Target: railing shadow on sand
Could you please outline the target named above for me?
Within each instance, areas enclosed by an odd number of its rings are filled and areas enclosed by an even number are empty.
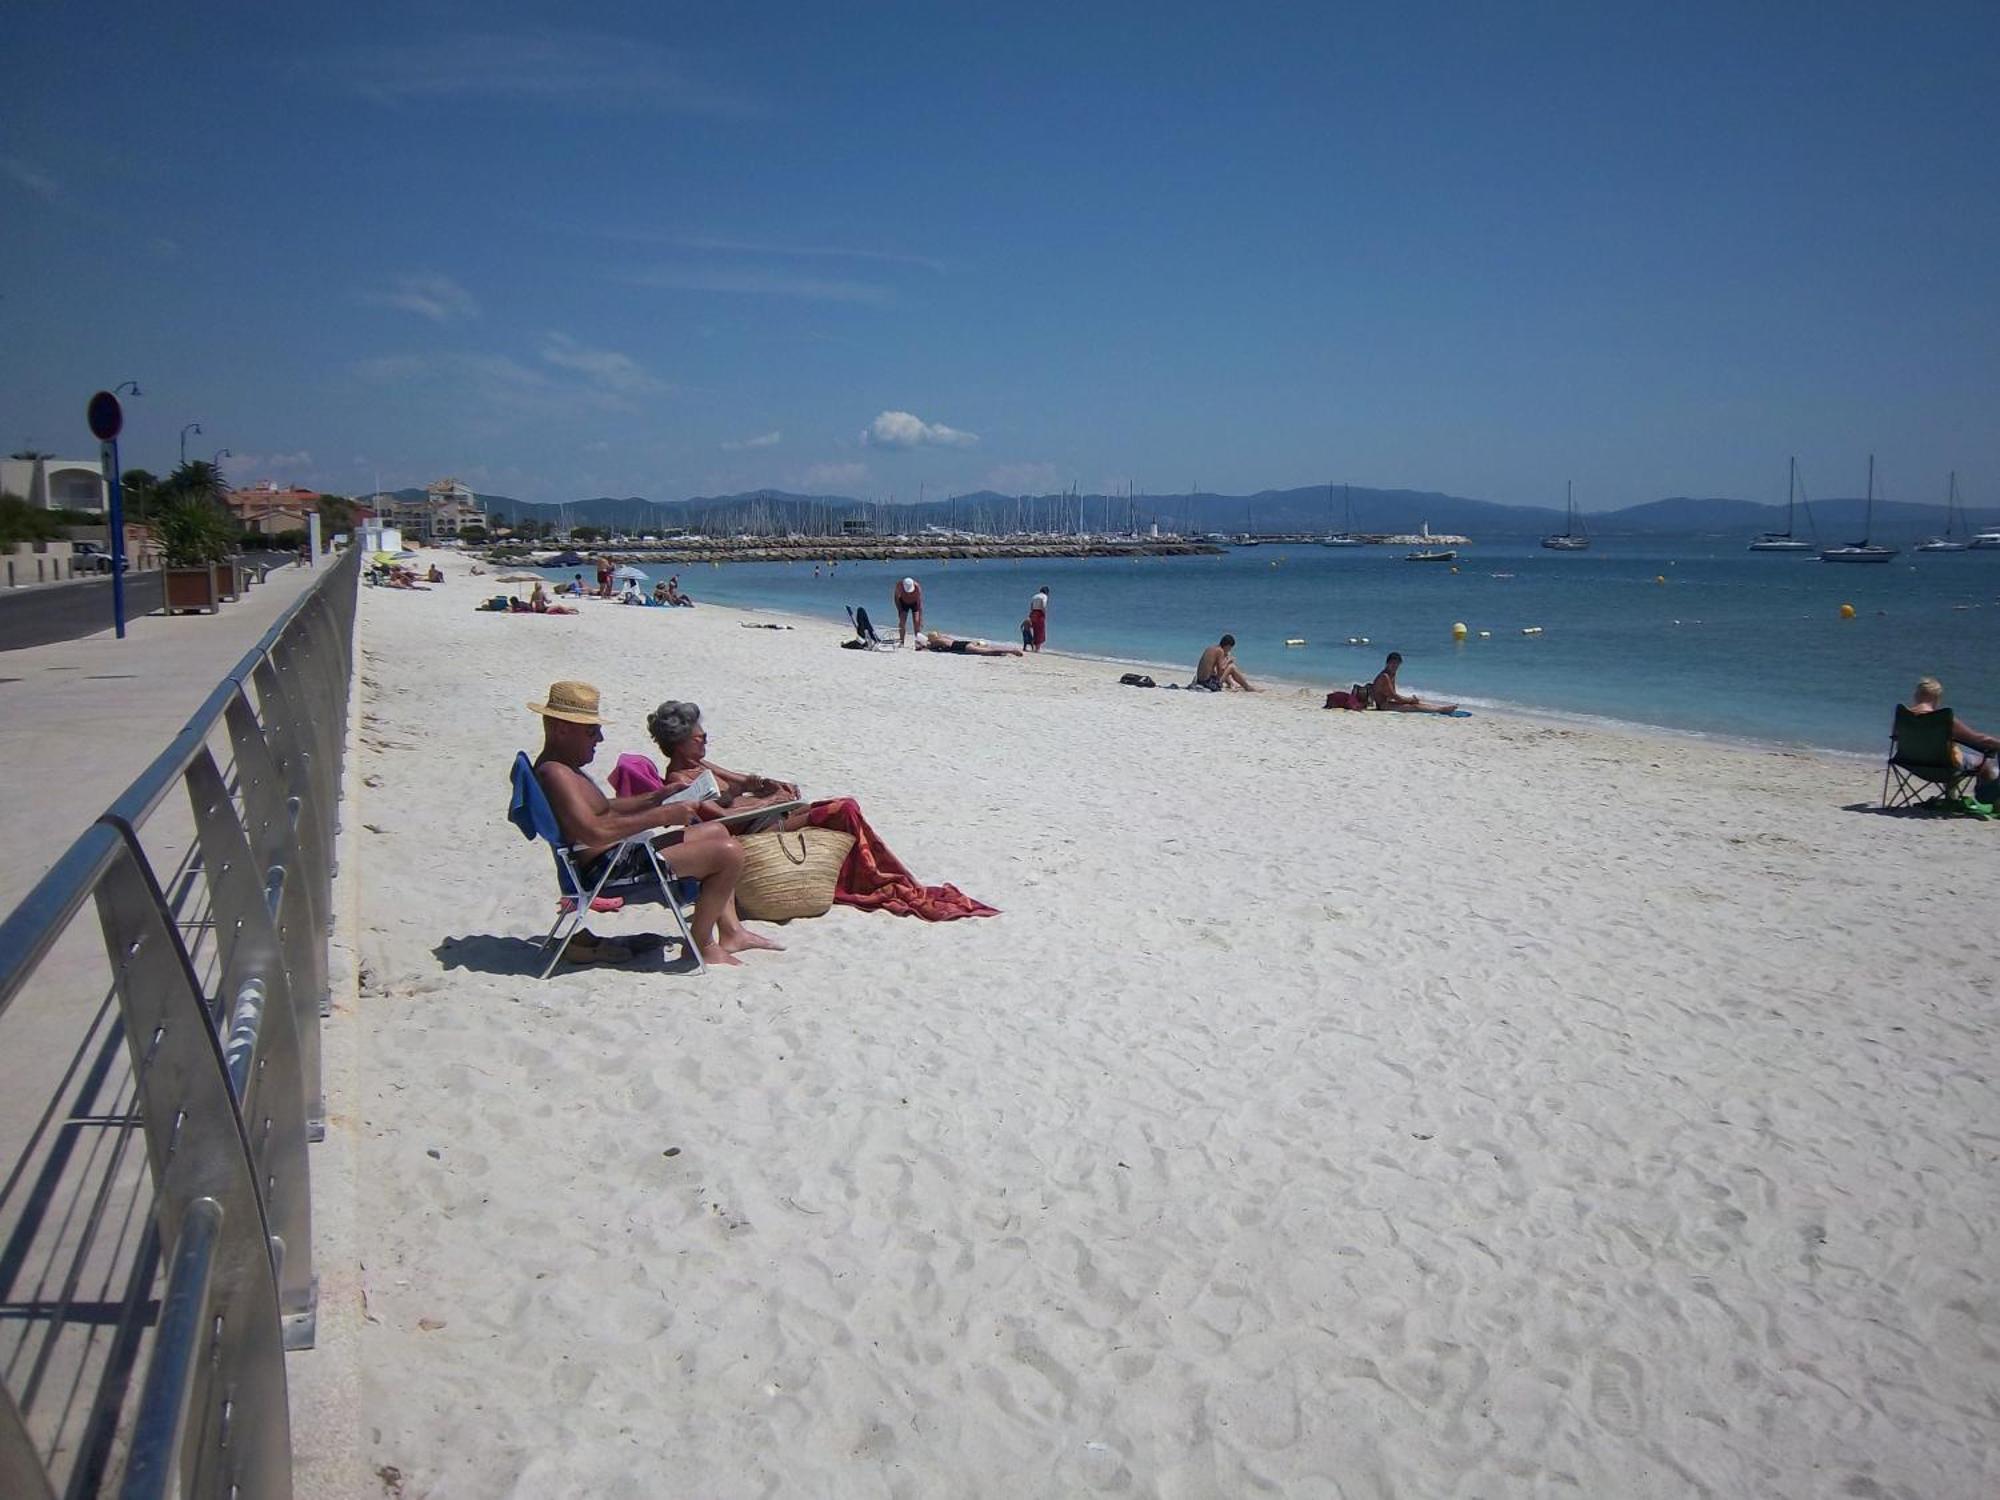
[[[317,1316],[308,1143],[324,1135],[319,1026],[329,1004],[328,948],[338,803],[351,692],[358,553],[341,557],[224,677],[179,735],[77,840],[0,926],[0,1049],[15,1060],[0,1115],[0,1496],[290,1496],[292,1465],[285,1351],[312,1347]],[[48,1085],[15,1086],[27,1066]]]

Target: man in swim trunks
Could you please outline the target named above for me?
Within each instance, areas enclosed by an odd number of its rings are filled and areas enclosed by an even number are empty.
[[[1427,704],[1415,695],[1403,695],[1398,691],[1396,677],[1403,660],[1400,653],[1392,652],[1386,658],[1384,667],[1371,683],[1369,691],[1370,707],[1386,711],[1449,714],[1456,710],[1456,704]]]
[[[692,877],[701,882],[689,929],[705,963],[735,967],[738,951],[779,946],[741,926],[732,900],[743,857],[742,846],[718,823],[697,823],[698,816],[719,817],[724,810],[715,804],[665,803],[670,791],[609,799],[584,771],[603,737],[599,690],[584,682],[566,681],[552,685],[544,702],[527,705],[544,720],[544,746],[533,767],[564,837],[580,861],[579,876],[592,882],[602,868],[596,863],[625,838],[656,829],[672,830],[653,842],[675,877]],[[596,961],[619,961],[619,948],[582,931],[570,940]]]
[[[919,639],[923,637],[923,600],[921,587],[913,577],[904,577],[893,587],[892,596],[898,619],[898,644],[903,646],[912,623]]]
[[[1206,648],[1199,659],[1195,675],[1194,687],[1214,691],[1233,689],[1249,692],[1261,691],[1247,680],[1232,656],[1236,638],[1231,634],[1224,634],[1217,643]]]
[[[1954,714],[1952,755],[1954,765],[1974,773],[1977,800],[1991,804],[2000,799],[2000,738],[1980,732]],[[1917,683],[1910,707],[1911,713],[1924,714],[1938,711],[1942,706],[1942,684],[1935,677],[1925,677]]]

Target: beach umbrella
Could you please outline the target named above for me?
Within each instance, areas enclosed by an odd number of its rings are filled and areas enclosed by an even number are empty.
[[[534,583],[547,581],[539,575],[522,573],[511,573],[497,577],[494,581],[498,583]]]
[[[615,582],[645,582],[650,581],[649,576],[646,572],[632,565],[623,565],[614,570],[612,577]]]

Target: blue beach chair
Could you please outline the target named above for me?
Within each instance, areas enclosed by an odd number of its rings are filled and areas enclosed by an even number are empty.
[[[508,818],[527,839],[545,839],[553,852],[564,909],[542,945],[549,959],[539,977],[546,979],[560,963],[568,941],[598,899],[617,898],[628,904],[662,904],[672,913],[686,951],[695,958],[695,973],[706,970],[682,908],[697,899],[699,881],[676,878],[651,845],[652,834],[635,834],[612,847],[596,862],[594,882],[583,879],[573,849],[566,842],[528,755],[518,752],[511,773],[511,794]]]

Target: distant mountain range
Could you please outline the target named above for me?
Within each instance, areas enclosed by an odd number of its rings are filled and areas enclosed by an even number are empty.
[[[976,531],[1024,529],[1107,532],[1158,525],[1162,531],[1288,533],[1351,529],[1371,533],[1415,531],[1426,523],[1435,531],[1484,538],[1535,536],[1562,528],[1563,511],[1549,507],[1515,506],[1433,492],[1353,487],[1343,507],[1342,491],[1315,486],[1237,496],[1208,493],[1184,494],[1008,496],[989,491],[894,506],[837,495],[803,495],[774,490],[666,501],[636,497],[594,497],[556,506],[489,494],[477,497],[498,523],[512,526],[528,519],[625,532],[769,533],[831,529],[847,518],[866,519],[880,532],[940,526]],[[1784,506],[1737,499],[1673,497],[1585,515],[1591,533],[1601,536],[1668,534],[1739,538],[1784,526]],[[1857,497],[1814,501],[1797,516],[1796,531],[1833,544],[1860,535],[1865,502]],[[1873,528],[1879,538],[1904,539],[1943,531],[1946,509],[1939,505],[1877,500]],[[2000,510],[1966,511],[1972,529],[2000,527]],[[423,490],[396,491],[399,498],[422,499]]]

